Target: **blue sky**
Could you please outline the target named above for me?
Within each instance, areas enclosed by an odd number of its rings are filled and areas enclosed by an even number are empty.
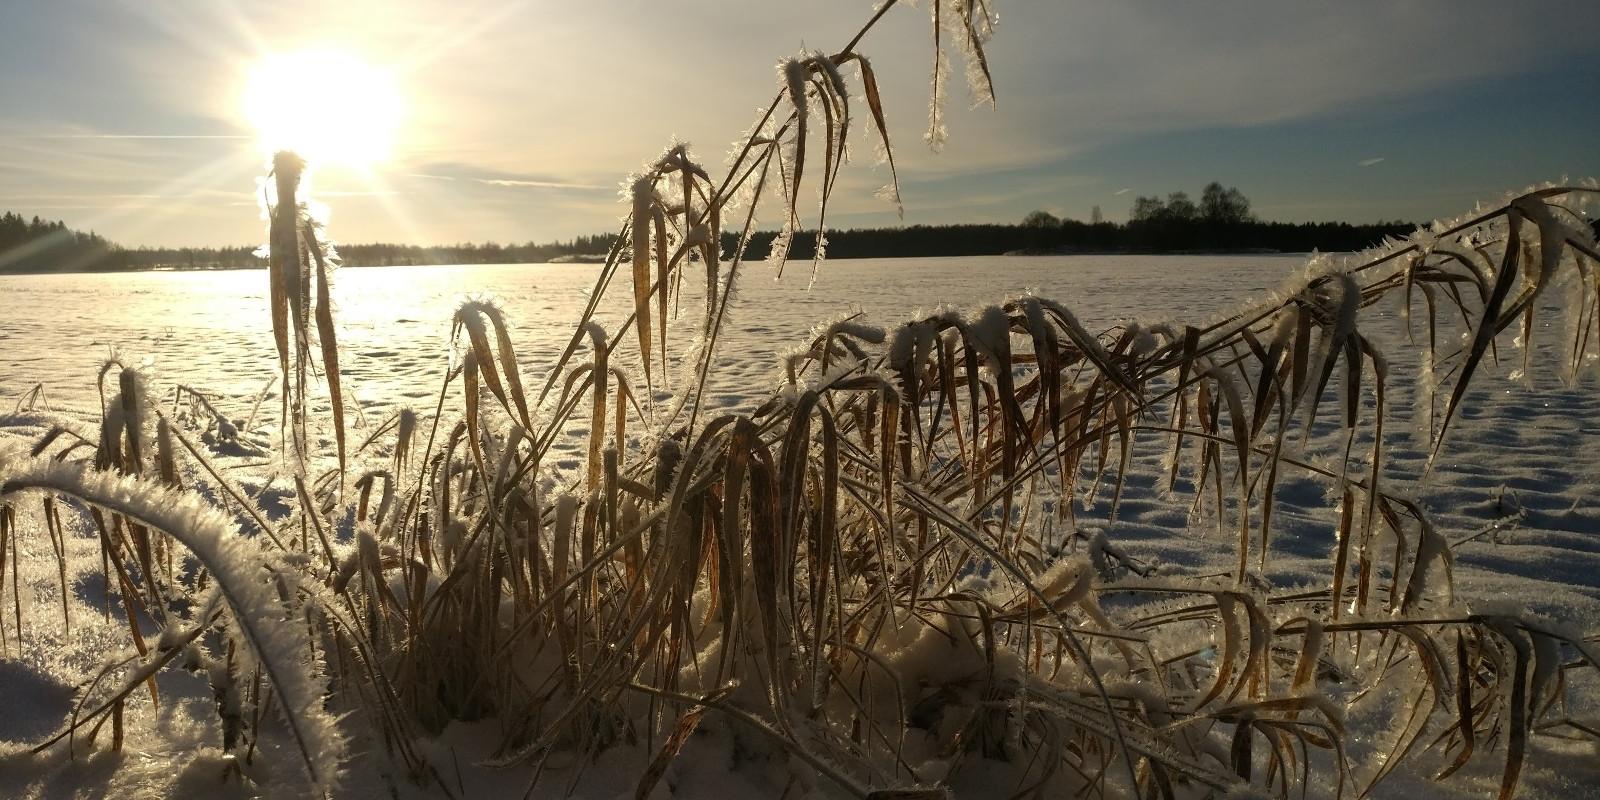
[[[342,241],[540,241],[609,229],[624,210],[616,191],[623,177],[677,136],[714,167],[775,89],[774,62],[802,47],[836,49],[871,11],[871,0],[601,0],[556,2],[231,0],[6,0],[0,38],[0,208],[58,218],[129,244],[236,244],[263,238],[253,190],[263,162],[239,96],[251,68],[270,54],[314,47],[343,49],[393,72],[408,109],[392,158],[366,173],[330,166],[318,173],[316,191],[332,209],[332,233]],[[1600,174],[1600,4],[1589,0],[1505,3],[1470,0],[1349,0],[1337,3],[996,0],[1000,20],[990,52],[998,106],[970,111],[958,72],[948,116],[951,143],[938,155],[923,147],[929,58],[926,0],[917,8],[896,9],[863,44],[883,82],[910,223],[1017,220],[1035,207],[1082,219],[1098,204],[1110,219],[1123,218],[1135,195],[1197,190],[1210,179],[1241,188],[1264,217],[1276,219],[1424,219],[1455,213],[1536,181]],[[888,177],[861,136],[829,216],[841,226],[898,225],[893,209],[871,195]]]

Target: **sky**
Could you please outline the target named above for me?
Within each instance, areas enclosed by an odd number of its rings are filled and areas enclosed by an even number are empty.
[[[270,0],[0,0],[0,208],[61,220],[126,245],[252,245],[265,239],[255,186],[266,161],[244,97],[252,70],[274,54],[335,49],[391,74],[403,108],[388,158],[364,170],[333,163],[318,166],[312,192],[330,208],[332,237],[347,242],[549,241],[611,230],[627,208],[618,191],[626,177],[678,138],[716,174],[732,145],[778,88],[777,61],[801,50],[837,50],[873,11],[873,0]],[[914,7],[894,8],[857,49],[871,58],[882,86],[905,203],[904,219],[873,193],[889,176],[874,156],[858,97],[854,151],[829,208],[830,223],[842,227],[1019,220],[1034,208],[1086,220],[1097,205],[1109,220],[1123,220],[1136,195],[1198,190],[1212,179],[1242,189],[1263,219],[1426,220],[1459,213],[1535,182],[1600,175],[1600,2],[1552,0],[1346,0],[1342,2],[991,0],[1000,20],[988,50],[996,87],[996,106],[972,108],[956,53],[946,146],[935,154],[924,143],[931,55],[928,2]],[[342,125],[337,109],[322,124]]]

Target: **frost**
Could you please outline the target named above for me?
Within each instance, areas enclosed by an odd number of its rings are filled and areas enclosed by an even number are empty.
[[[135,478],[93,471],[71,462],[32,458],[13,452],[0,452],[0,484],[6,497],[25,490],[44,490],[78,498],[168,534],[188,548],[211,574],[234,623],[230,630],[239,637],[266,677],[315,785],[333,787],[345,746],[333,718],[323,709],[324,680],[304,654],[312,652],[305,628],[285,619],[284,609],[271,582],[267,562],[256,540],[241,537],[233,521],[195,496]]]

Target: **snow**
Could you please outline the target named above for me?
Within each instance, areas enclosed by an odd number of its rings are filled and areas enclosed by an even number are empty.
[[[1424,539],[1424,584],[1448,567],[1460,599],[1477,611],[1511,610],[1548,616],[1565,630],[1600,631],[1600,398],[1591,364],[1570,383],[1553,353],[1566,330],[1549,314],[1533,338],[1535,366],[1523,384],[1502,379],[1522,358],[1503,345],[1501,373],[1479,379],[1427,480],[1427,450],[1402,423],[1426,402],[1396,389],[1389,399],[1393,445],[1384,461],[1384,482],[1430,510],[1438,533]],[[16,451],[55,426],[96,441],[100,400],[94,379],[109,353],[143,366],[153,403],[170,413],[175,385],[202,392],[212,409],[194,417],[211,428],[200,448],[232,481],[228,491],[280,510],[288,489],[260,465],[277,407],[265,272],[0,277],[9,308],[0,325],[0,459],[27,459]],[[808,343],[818,321],[848,319],[827,329],[903,355],[933,346],[932,331],[903,331],[899,325],[919,308],[961,308],[981,341],[999,347],[981,310],[1025,293],[1061,302],[1059,312],[1091,332],[1137,320],[1141,345],[1278,287],[1305,264],[1303,257],[1079,257],[826,261],[812,290],[801,270],[778,282],[758,265],[749,265],[713,370],[711,408],[749,411],[783,383],[781,354]],[[57,798],[86,793],[129,797],[252,795],[229,771],[246,770],[265,795],[298,796],[290,775],[303,767],[289,738],[265,739],[263,756],[248,766],[221,751],[221,727],[206,674],[171,668],[158,673],[159,711],[142,689],[129,695],[123,753],[82,744],[31,756],[25,748],[61,729],[82,686],[130,651],[121,595],[100,578],[98,542],[91,536],[67,536],[64,576],[45,530],[23,526],[18,542],[23,638],[10,626],[11,580],[4,595],[7,640],[0,671],[0,796]],[[543,387],[549,365],[566,346],[596,273],[582,265],[342,269],[333,278],[346,390],[360,406],[350,439],[360,443],[393,414],[406,429],[425,436],[448,365],[462,361],[448,346],[452,316],[465,295],[493,301],[511,328],[526,387]],[[1113,520],[1108,503],[1080,515],[1092,559],[1132,560],[1153,570],[1151,579],[1233,571],[1235,533],[1191,515],[1187,501],[1164,499],[1163,447],[1137,452]],[[722,715],[708,714],[650,797],[707,798],[780,794],[789,772],[757,734]],[[1279,485],[1267,583],[1285,588],[1325,580],[1338,507],[1321,482],[1286,474]],[[531,777],[527,768],[488,769],[503,732],[497,720],[459,721],[415,745],[455,796],[521,796]],[[1518,794],[1529,797],[1598,796],[1600,775],[1595,745],[1534,736]],[[623,797],[654,752],[624,744],[587,765],[570,753],[547,762],[539,789],[552,796]],[[923,632],[915,641],[884,641],[878,650],[904,680],[983,667],[984,655]],[[355,736],[336,797],[429,796],[373,750],[375,737]],[[1494,756],[1439,785],[1405,772],[1381,784],[1380,795],[1491,796],[1499,789]],[[1382,704],[1412,701],[1388,686],[1348,707],[1355,765],[1385,752]],[[149,515],[207,514],[139,485],[106,481],[90,486],[108,503],[154,498]],[[1363,312],[1362,330],[1384,354],[1405,353],[1399,308]],[[1003,765],[978,759],[965,764],[954,785],[979,797],[1016,778]],[[1066,559],[1040,580],[1068,588],[1058,603],[1078,602],[1086,561]],[[603,329],[618,332],[633,299],[612,290],[597,315]],[[584,437],[576,432],[557,441],[550,459],[582,465]],[[1408,387],[1420,364],[1408,354],[1390,363],[1390,387]],[[258,603],[275,602],[242,566],[223,570]],[[1322,414],[1308,448],[1344,434],[1338,412]],[[677,337],[689,337],[702,305],[688,287]],[[575,525],[575,498],[551,492],[562,527]],[[937,753],[920,753],[914,728],[905,751],[938,776]],[[612,356],[633,375],[643,375],[630,340]],[[212,556],[267,567],[271,560],[236,548]],[[1600,714],[1600,698],[1590,694],[1571,716],[1592,721]],[[673,345],[672,386],[684,381],[681,340]],[[828,779],[813,773],[798,790],[828,795]],[[65,468],[25,461],[41,483]],[[1341,330],[1350,294],[1329,297]],[[966,630],[976,622],[951,612],[945,629]],[[1372,442],[1363,425],[1351,451],[1363,454]],[[983,593],[988,585],[976,574],[963,589]],[[42,400],[25,402],[36,381],[44,381]],[[1293,329],[1288,314],[1267,346]],[[149,618],[138,618],[145,634],[160,630]],[[292,704],[314,716],[304,696]]]

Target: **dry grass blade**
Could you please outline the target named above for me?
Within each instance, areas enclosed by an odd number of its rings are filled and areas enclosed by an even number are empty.
[[[632,276],[636,329],[647,386],[653,386],[651,367],[652,363],[651,318],[650,301],[652,284],[650,266],[650,229],[647,223],[651,216],[654,193],[653,182],[647,177],[639,177],[632,185],[633,208],[630,225],[631,234]],[[663,301],[665,297],[665,284],[661,288]]]
[[[1501,313],[1506,299],[1517,279],[1521,251],[1520,228],[1521,212],[1510,208],[1507,213],[1506,239],[1502,261],[1495,277],[1495,282],[1481,314],[1479,322],[1473,334],[1473,339],[1446,407],[1440,429],[1429,457],[1428,466],[1430,470],[1438,454],[1475,370],[1490,347],[1496,334],[1505,326]]]
[[[291,336],[289,312],[290,296],[293,290],[293,276],[300,270],[299,211],[297,189],[305,162],[292,153],[280,152],[274,156],[273,175],[276,180],[276,204],[272,212],[270,232],[271,254],[269,260],[270,300],[273,334],[278,354],[283,392],[284,418],[288,417],[290,362],[289,342]]]
[[[878,133],[883,157],[889,167],[891,180],[888,188],[898,214],[903,218],[904,210],[892,146],[890,142],[882,99],[876,76],[869,59],[864,56],[853,56],[859,62],[864,91],[875,128]]]
[[[314,230],[307,229],[308,248],[316,264],[315,280],[317,285],[315,315],[325,375],[330,397],[330,406],[334,428],[340,477],[342,481],[346,466],[346,430],[336,335],[333,319],[330,292],[330,265],[322,247],[315,237]]]
[[[807,66],[801,59],[789,58],[780,65],[780,73],[786,93],[792,107],[795,126],[793,146],[792,170],[788,174],[788,223],[790,232],[798,227],[798,210],[799,192],[804,172],[809,114],[808,97],[809,82]]]
[[[730,685],[703,697],[680,717],[676,727],[653,758],[637,785],[635,792],[635,800],[647,800],[670,764],[699,725],[701,719],[712,704],[723,699],[734,687]]]

